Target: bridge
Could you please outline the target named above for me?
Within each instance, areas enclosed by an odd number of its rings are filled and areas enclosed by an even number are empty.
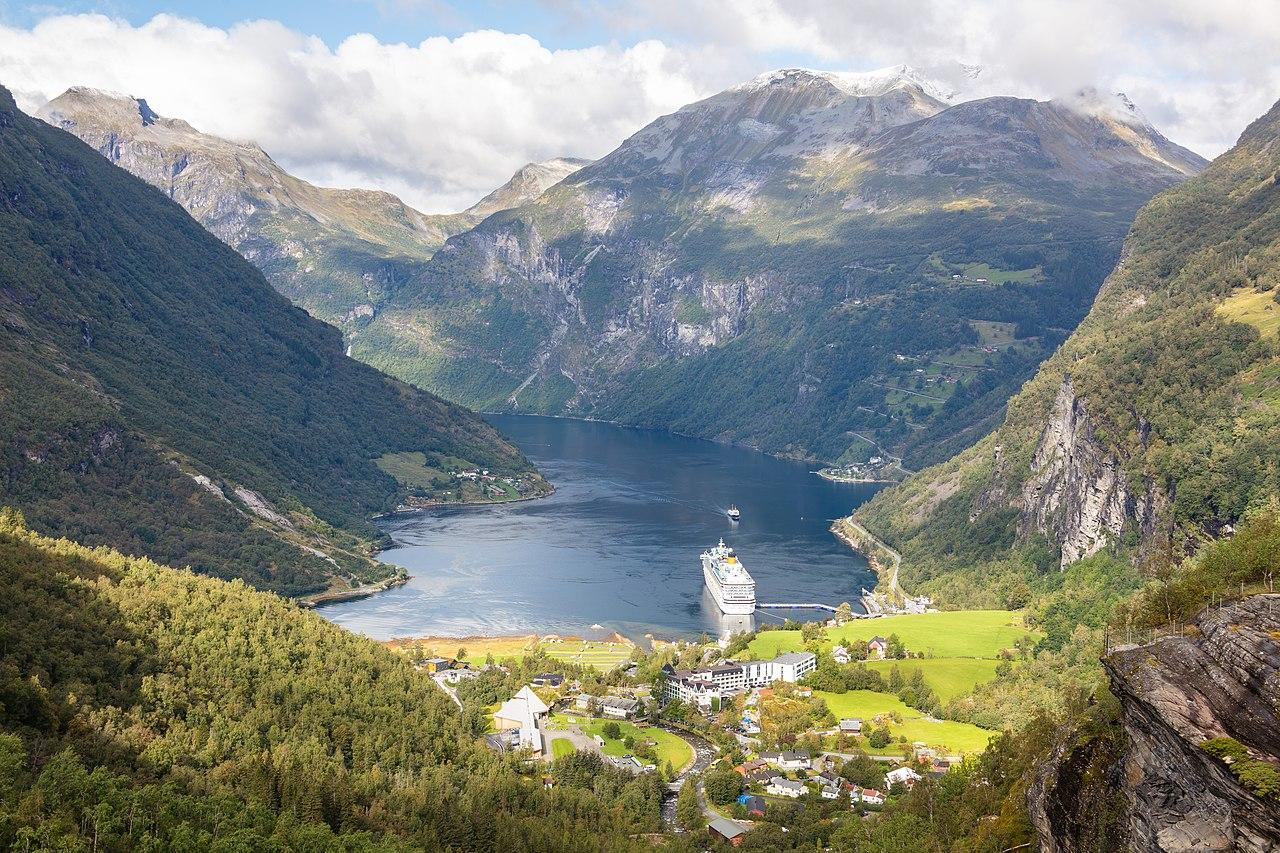
[[[837,612],[837,608],[829,605],[817,603],[757,603],[757,609],[816,609],[834,613]]]

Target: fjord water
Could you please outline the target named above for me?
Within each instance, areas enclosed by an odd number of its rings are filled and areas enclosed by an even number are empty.
[[[705,590],[698,555],[721,537],[738,552],[755,579],[760,602],[856,603],[861,588],[875,583],[865,561],[830,534],[829,523],[871,497],[875,485],[833,483],[811,473],[812,465],[777,459],[748,449],[603,423],[528,416],[490,416],[490,420],[537,465],[558,490],[552,497],[523,503],[434,510],[387,519],[385,528],[397,545],[381,554],[384,560],[406,567],[414,577],[406,586],[365,599],[328,606],[319,611],[341,626],[378,638],[436,635],[455,636],[540,632],[591,635],[593,623],[629,635],[683,636],[742,629],[752,617],[723,618]],[[730,523],[723,511],[734,502],[743,510],[740,524]],[[756,619],[779,618],[757,612]]]

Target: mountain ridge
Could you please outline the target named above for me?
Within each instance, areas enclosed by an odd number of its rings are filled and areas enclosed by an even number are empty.
[[[351,341],[353,354],[396,375],[473,407],[599,417],[753,446],[777,454],[829,461],[856,461],[887,452],[927,463],[970,441],[1081,316],[1119,251],[1127,216],[1149,197],[1199,168],[1203,160],[1158,135],[1056,103],[994,98],[947,106],[909,79],[890,77],[879,96],[850,95],[826,76],[792,69],[767,75],[759,85],[726,90],[654,121],[613,151],[547,190],[536,202],[499,213],[451,240]]]

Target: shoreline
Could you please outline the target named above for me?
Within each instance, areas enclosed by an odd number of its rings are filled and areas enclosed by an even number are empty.
[[[302,608],[314,610],[328,605],[363,599],[406,585],[413,577],[406,573],[394,576],[378,583],[346,590],[333,590],[311,596],[300,597],[293,600]]]
[[[901,480],[874,478],[866,478],[846,477],[830,474],[825,470],[818,470],[809,472],[818,476],[831,482],[850,484],[898,484]]]
[[[898,569],[901,559],[900,554],[883,542],[849,515],[835,520],[830,528],[833,535],[851,549],[865,558],[870,568],[876,573],[877,582],[871,594],[881,593],[881,586],[888,586],[887,595],[899,598],[904,595],[898,584]],[[890,575],[886,583],[886,574]]]
[[[549,491],[539,494],[498,500],[494,499],[458,502],[432,502],[417,506],[402,505],[393,510],[373,515],[372,520],[377,520],[409,515],[440,508],[453,508],[486,507],[527,502],[552,497],[556,492],[555,487],[549,484]]]

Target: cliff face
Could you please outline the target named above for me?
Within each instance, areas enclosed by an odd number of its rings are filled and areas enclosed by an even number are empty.
[[[1104,660],[1113,691],[1122,702],[1124,729],[1130,743],[1122,759],[1123,791],[1130,804],[1130,849],[1137,851],[1272,851],[1280,849],[1280,798],[1257,796],[1237,780],[1229,766],[1200,747],[1207,740],[1229,737],[1244,745],[1251,757],[1280,768],[1280,595],[1261,595],[1201,612],[1190,635],[1164,638],[1146,645],[1118,648]]]
[[[1150,535],[1168,502],[1164,494],[1150,483],[1133,485],[1118,454],[1101,443],[1085,402],[1077,395],[1069,375],[1062,382],[1031,460],[1030,473],[1015,504],[1020,511],[1019,534],[1024,537],[1037,531],[1061,547],[1063,566],[1095,553],[1120,534],[1131,521],[1146,535]]]

